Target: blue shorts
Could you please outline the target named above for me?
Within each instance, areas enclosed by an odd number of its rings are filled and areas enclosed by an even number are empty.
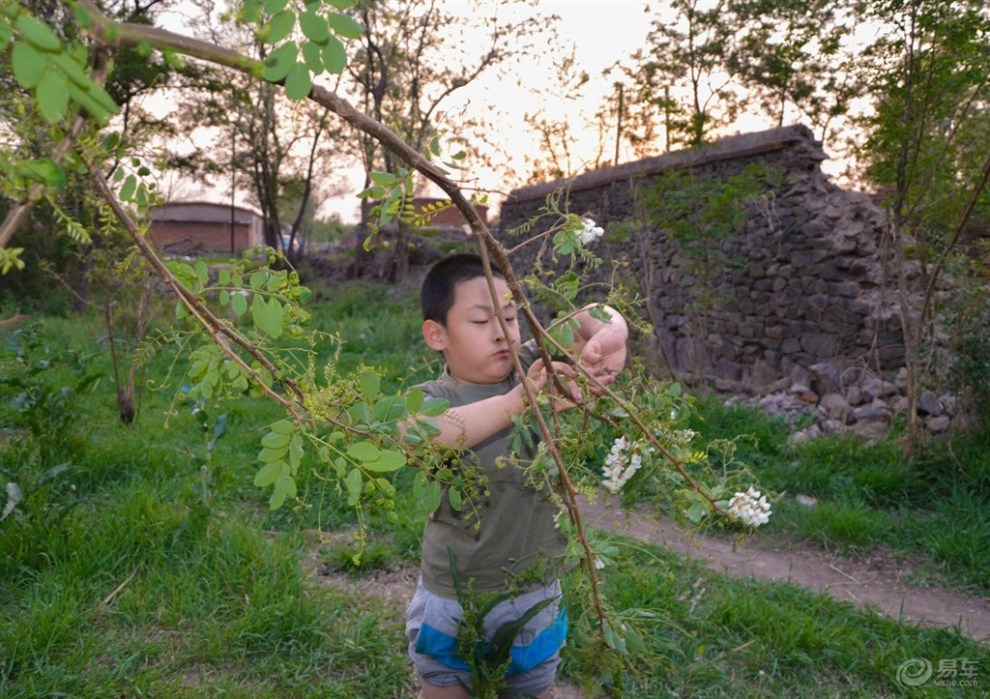
[[[518,596],[497,605],[484,620],[485,633],[489,638],[502,625],[519,618],[529,609],[543,599],[550,598],[555,600],[532,618],[518,634],[510,651],[511,663],[507,673],[507,681],[510,687],[519,693],[537,695],[552,686],[560,659],[560,649],[565,643],[567,628],[566,614],[560,600],[561,594],[559,581],[547,586]],[[426,590],[421,579],[407,612],[406,633],[409,640],[409,654],[420,677],[428,684],[443,687],[462,683],[469,688],[471,677],[469,666],[458,653],[456,635],[458,622],[463,616],[461,606],[457,601],[436,595]]]

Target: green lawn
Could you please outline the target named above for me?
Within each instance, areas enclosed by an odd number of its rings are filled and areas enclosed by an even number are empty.
[[[174,400],[183,382],[177,375],[165,380],[176,350],[164,346],[145,369],[145,382],[137,421],[126,427],[117,421],[105,344],[93,319],[44,319],[29,330],[36,341],[19,364],[7,331],[0,369],[0,491],[16,483],[24,498],[0,524],[0,685],[3,697],[412,697],[399,607],[317,583],[299,562],[313,553],[311,530],[350,532],[357,521],[333,484],[315,477],[300,478],[301,504],[269,512],[266,493],[252,485],[260,439],[280,411],[271,401],[248,397],[196,406]],[[576,682],[588,677],[625,697],[702,696],[852,697],[981,695],[929,685],[908,691],[897,686],[897,668],[913,659],[977,661],[981,692],[990,690],[987,649],[950,631],[912,628],[792,586],[731,580],[653,546],[609,535],[621,553],[604,572],[604,598],[638,630],[642,645],[616,673],[596,642],[580,597],[570,598],[573,631],[562,673]],[[923,559],[927,580],[987,593],[990,513],[985,441],[959,439],[950,449],[933,447],[914,463],[905,462],[893,441],[867,447],[854,442],[825,440],[790,450],[782,426],[749,412],[702,400],[692,426],[707,437],[752,435],[738,441],[738,455],[769,491],[815,495],[821,505],[812,511],[781,501],[765,533],[854,555],[879,544]],[[321,291],[312,309],[315,326],[340,338],[320,348],[319,362],[333,361],[341,373],[363,365],[382,366],[389,390],[433,376],[439,363],[421,347],[415,300],[380,287],[354,285]],[[414,563],[424,514],[420,501],[399,497],[394,522],[371,513],[362,569],[353,570],[349,540],[317,551],[328,564],[348,571],[356,583],[375,569]],[[400,493],[409,491],[412,475],[405,469],[393,477]]]

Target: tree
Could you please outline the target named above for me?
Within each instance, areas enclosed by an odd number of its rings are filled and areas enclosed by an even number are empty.
[[[481,14],[488,9],[482,4],[468,17],[458,16],[436,0],[372,0],[360,4],[358,12],[365,30],[362,49],[348,66],[348,73],[358,92],[358,99],[366,113],[381,123],[391,125],[411,147],[424,152],[442,131],[441,108],[446,99],[495,67],[528,50],[527,36],[539,26],[533,18],[516,23],[498,21],[496,9],[488,19]],[[371,177],[373,171],[397,174],[404,168],[394,154],[367,133],[358,134],[365,171],[365,188],[376,186]],[[406,222],[399,216],[396,223],[392,268],[394,279],[405,279],[408,266],[408,234]],[[366,230],[374,223],[371,198],[362,201],[360,226]],[[395,214],[409,200],[410,192],[396,201],[385,204],[385,208],[396,207]],[[357,273],[361,273],[363,247],[359,241]],[[471,124],[461,123],[458,128],[463,135],[471,129]],[[454,137],[456,145],[468,144]]]
[[[670,7],[659,10],[651,25],[647,48],[634,52],[631,67],[621,68],[621,81],[630,100],[625,133],[636,153],[641,156],[659,151],[657,129],[664,128],[666,150],[676,144],[695,146],[703,144],[718,127],[731,123],[738,111],[739,97],[726,62],[738,24],[739,18],[728,0],[718,0],[715,4],[701,0],[671,0]]]
[[[878,98],[875,113],[864,121],[869,134],[864,148],[869,164],[865,174],[888,192],[889,232],[895,260],[908,382],[908,439],[913,446],[919,437],[917,410],[919,395],[934,350],[939,284],[950,262],[966,239],[969,223],[981,210],[986,216],[988,180],[990,176],[990,140],[990,19],[985,4],[977,0],[887,0],[871,5],[871,17],[887,30],[867,53]],[[910,254],[920,277],[921,298],[912,296],[904,262]]]
[[[615,436],[605,485],[615,492],[649,460],[651,469],[664,471],[664,490],[695,523],[710,515],[754,526],[766,520],[746,514],[754,506],[770,508],[753,490],[728,498],[734,488],[723,479],[713,491],[698,479],[709,476],[689,430],[672,431],[682,402],[679,387],[659,387],[645,377],[630,388],[640,402],[621,397],[599,378],[601,369],[582,365],[570,349],[578,287],[575,268],[592,254],[584,248],[604,233],[591,222],[565,212],[541,238],[552,241],[552,255],[571,259],[571,275],[560,296],[572,306],[553,328],[543,329],[526,298],[503,248],[458,186],[433,160],[437,149],[417,150],[394,132],[312,78],[342,65],[321,49],[318,64],[308,42],[331,47],[330,36],[354,32],[355,22],[338,11],[348,0],[334,0],[335,5],[289,9],[279,0],[246,4],[245,17],[259,24],[259,34],[277,46],[263,61],[224,47],[132,23],[113,21],[87,0],[80,0],[81,17],[96,48],[146,45],[162,52],[174,51],[283,85],[289,99],[312,101],[375,139],[404,164],[399,173],[372,172],[388,202],[407,196],[415,172],[439,186],[466,219],[481,258],[503,333],[508,326],[495,290],[491,266],[497,264],[532,332],[555,390],[579,400],[552,369],[551,348],[570,366],[566,372],[592,394],[609,402],[580,398],[580,411],[566,425],[553,408],[558,399],[538,393],[532,382],[521,382],[529,406],[520,428],[540,433],[544,447],[526,475],[552,483],[561,508],[561,527],[574,533],[574,556],[586,573],[597,651],[616,650],[604,658],[618,673],[629,650],[645,647],[634,626],[648,615],[633,612],[612,619],[598,590],[597,551],[582,524],[576,488],[554,432],[564,435],[575,457]],[[430,420],[448,408],[413,388],[402,395],[385,395],[373,368],[349,377],[336,377],[332,364],[325,367],[322,386],[312,361],[299,360],[306,311],[299,304],[306,294],[294,272],[242,258],[212,277],[205,261],[165,263],[150,246],[136,217],[148,214],[149,189],[140,170],[123,178],[117,191],[100,166],[109,154],[92,142],[74,143],[39,172],[23,170],[44,188],[58,189],[67,164],[86,172],[101,201],[101,213],[125,230],[141,257],[174,292],[177,318],[188,322],[190,397],[207,400],[225,392],[238,395],[250,389],[268,397],[286,411],[262,438],[254,484],[272,488],[272,508],[296,498],[296,479],[308,454],[323,472],[316,476],[345,494],[349,506],[381,507],[388,513],[397,491],[387,476],[409,463],[416,464],[412,495],[436,503],[443,492],[456,509],[466,488],[456,460],[433,442],[439,428]],[[0,15],[0,50],[14,41],[12,55],[20,79],[53,129],[84,111],[97,125],[105,125],[116,108],[90,72],[84,55],[69,51],[37,18],[20,8]],[[57,70],[69,92],[67,100],[41,83],[49,70]],[[517,375],[524,374],[517,352],[510,352]],[[5,153],[15,173],[24,164]],[[635,441],[630,448],[624,435],[635,430]],[[306,39],[290,36],[297,24]],[[602,485],[601,472],[589,476]],[[245,320],[232,323],[227,313]],[[606,545],[603,556],[614,555]]]
[[[575,50],[568,53],[555,54],[551,59],[555,78],[546,85],[532,85],[533,101],[538,107],[524,115],[523,119],[538,136],[540,148],[536,155],[526,156],[532,167],[527,178],[529,182],[538,182],[574,176],[582,169],[600,167],[606,160],[607,128],[613,121],[605,111],[600,110],[590,118],[584,118],[581,123],[573,124],[557,114],[566,113],[561,107],[584,100],[584,92],[591,77],[577,63]],[[580,132],[589,127],[597,129],[598,135],[594,152],[589,159],[579,161],[578,137]]]
[[[265,244],[284,253],[291,263],[297,263],[302,250],[303,223],[327,188],[322,179],[323,173],[335,171],[329,163],[339,161],[344,129],[332,125],[326,109],[304,101],[286,100],[281,89],[257,77],[222,68],[209,68],[199,81],[183,91],[177,119],[186,131],[208,128],[215,133],[209,146],[199,146],[196,153],[184,163],[186,171],[202,182],[229,182],[231,199],[235,196],[238,179],[249,191],[249,196],[261,211]],[[265,60],[272,54],[271,43],[257,36],[253,30],[235,17],[222,17],[217,27],[207,21],[201,26],[211,40],[236,47],[245,54]],[[210,18],[209,8],[202,8],[203,18]]]
[[[735,38],[733,49],[727,57],[727,66],[749,96],[756,96],[762,109],[779,127],[790,121],[806,119],[825,142],[832,122],[847,113],[851,102],[861,91],[852,55],[853,47],[847,45],[855,27],[856,18],[851,0],[738,0],[732,4],[739,18],[741,30]]]

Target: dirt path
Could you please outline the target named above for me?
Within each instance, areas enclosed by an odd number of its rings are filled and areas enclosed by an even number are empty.
[[[735,576],[770,581],[785,581],[818,592],[823,592],[838,600],[864,606],[906,623],[959,629],[963,635],[980,642],[990,642],[990,598],[937,588],[924,588],[911,585],[904,580],[911,572],[910,567],[882,554],[874,554],[856,559],[840,558],[815,550],[774,551],[742,546],[733,550],[732,542],[722,538],[691,533],[642,509],[627,514],[615,501],[600,500],[594,504],[583,501],[581,509],[586,525],[635,537],[704,562],[711,570]],[[359,582],[346,575],[329,573],[315,556],[309,562],[323,583],[364,592],[404,607],[412,597],[418,576],[417,567],[407,567],[392,571],[378,571]]]
[[[922,588],[907,584],[902,579],[911,571],[889,557],[878,554],[854,560],[834,557],[821,552],[803,549],[795,551],[767,551],[751,547],[734,550],[730,541],[714,537],[687,533],[672,523],[640,510],[628,514],[614,502],[600,501],[594,504],[584,502],[582,509],[586,523],[600,529],[623,533],[664,547],[695,559],[702,559],[710,569],[735,576],[770,581],[786,581],[816,591],[825,593],[838,600],[870,607],[890,617],[909,623],[959,628],[961,633],[977,641],[990,641],[990,599],[936,588]]]
[[[911,571],[887,556],[875,555],[856,560],[842,559],[812,550],[770,551],[753,548],[733,548],[731,541],[692,533],[641,509],[628,514],[615,501],[601,500],[593,504],[582,501],[582,512],[586,525],[631,536],[704,562],[711,570],[735,576],[770,581],[785,581],[819,592],[823,592],[838,600],[864,606],[906,623],[955,628],[968,637],[985,643],[990,642],[990,599],[933,588],[922,588],[906,584],[902,579]],[[354,593],[358,592],[380,598],[401,611],[409,603],[416,586],[419,568],[411,566],[389,571],[380,570],[357,583],[350,575],[330,573],[316,554],[306,561],[322,583]],[[553,699],[585,699],[577,686],[561,683],[554,690]],[[410,679],[412,696],[416,693],[415,681]]]

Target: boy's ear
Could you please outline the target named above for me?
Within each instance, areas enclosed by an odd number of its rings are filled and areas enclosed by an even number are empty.
[[[422,334],[427,345],[432,349],[441,352],[446,349],[446,332],[444,327],[436,321],[432,320],[427,320],[423,322],[422,330]]]

